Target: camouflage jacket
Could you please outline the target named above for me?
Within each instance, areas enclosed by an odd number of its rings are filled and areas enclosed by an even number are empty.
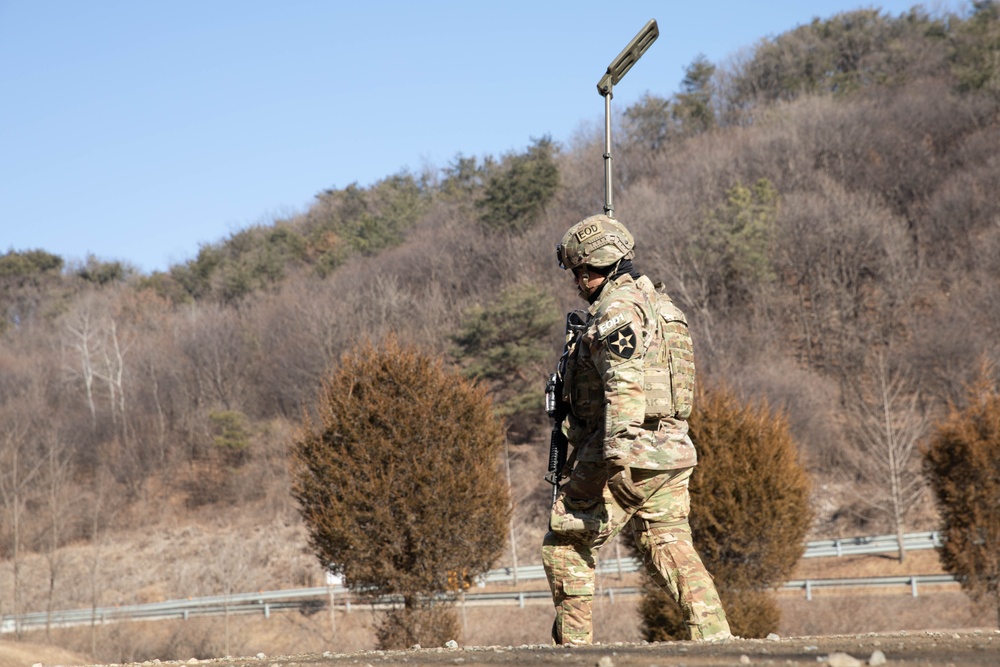
[[[586,329],[571,343],[564,382],[564,398],[572,406],[564,428],[570,443],[574,445],[576,459],[582,461],[614,460],[637,468],[666,470],[694,466],[697,462],[697,454],[688,434],[687,420],[677,418],[646,419],[646,398],[644,392],[644,356],[655,330],[655,290],[650,280],[644,276],[635,281],[630,275],[623,275],[610,282],[589,309]]]

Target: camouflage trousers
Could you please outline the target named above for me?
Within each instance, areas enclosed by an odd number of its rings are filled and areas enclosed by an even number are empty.
[[[550,530],[543,540],[542,555],[556,610],[552,639],[559,644],[592,644],[592,604],[595,588],[595,551],[629,524],[643,553],[645,566],[655,582],[669,592],[684,611],[692,639],[699,640],[727,636],[729,626],[712,578],[693,546],[688,518],[690,507],[688,484],[693,468],[666,471],[633,469],[633,482],[646,500],[639,507],[626,509],[616,503],[606,485],[608,474],[604,463],[578,462],[554,504],[550,518]]]

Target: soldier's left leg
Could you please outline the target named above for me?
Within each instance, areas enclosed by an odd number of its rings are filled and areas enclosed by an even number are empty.
[[[648,501],[632,520],[632,526],[644,554],[644,562],[647,570],[656,582],[670,593],[683,609],[692,640],[715,640],[730,637],[730,628],[713,580],[694,547],[688,517],[690,505],[688,486],[691,469],[667,472],[670,477]]]

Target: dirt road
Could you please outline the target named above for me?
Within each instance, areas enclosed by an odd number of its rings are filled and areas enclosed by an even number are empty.
[[[263,656],[203,661],[198,664],[240,667],[358,666],[362,667],[456,665],[467,667],[502,665],[522,665],[530,667],[697,667],[751,665],[827,665],[847,667],[884,664],[888,667],[907,665],[926,667],[997,667],[1000,663],[1000,631],[898,633],[786,638],[774,640],[740,640],[720,645],[701,645],[689,642],[670,642],[654,644],[612,644],[572,649],[543,646],[499,647],[471,647],[448,649],[417,649],[402,651],[370,651],[346,654],[312,654],[283,657]]]

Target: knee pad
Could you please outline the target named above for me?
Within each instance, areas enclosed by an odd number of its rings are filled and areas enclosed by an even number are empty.
[[[690,525],[686,520],[679,522],[646,522],[644,533],[653,545],[666,545],[680,542],[689,543],[693,542]]]

